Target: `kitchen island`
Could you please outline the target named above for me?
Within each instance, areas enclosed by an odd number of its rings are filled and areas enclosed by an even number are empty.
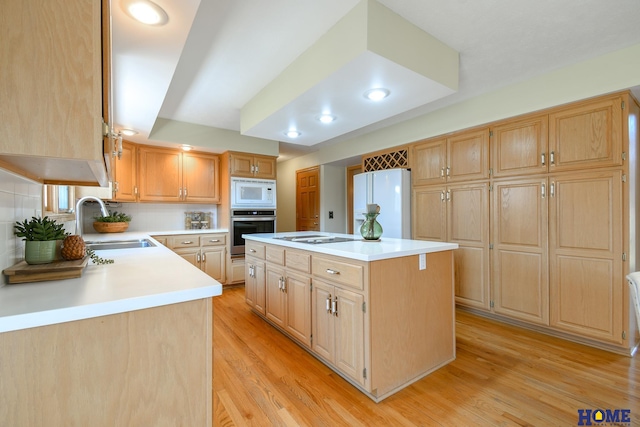
[[[455,323],[453,273],[453,252],[458,244],[383,238],[377,242],[363,241],[360,236],[329,233],[296,232],[242,235],[246,240],[245,285],[246,300],[254,312],[284,333],[377,403],[455,359]]]
[[[90,236],[105,240],[148,238],[156,246],[139,248],[95,251],[98,256],[115,260],[113,264],[87,266],[80,278],[0,286],[0,402],[0,419],[3,425],[187,425],[211,426],[212,417],[212,297],[222,294],[222,285],[144,233],[126,234]]]

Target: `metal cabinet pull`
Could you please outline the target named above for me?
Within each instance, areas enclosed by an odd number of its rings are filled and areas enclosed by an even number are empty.
[[[282,292],[285,292],[286,294],[286,278],[283,277],[282,280]]]
[[[250,247],[249,252],[254,253],[256,253],[256,250],[252,248],[251,249]]]
[[[279,278],[278,281],[278,287],[281,292],[282,290],[282,278]]]
[[[555,183],[551,183],[550,186],[550,197],[555,197]]]
[[[184,191],[184,197],[186,200],[187,196],[187,189],[185,186]]]
[[[445,190],[441,191],[441,202],[444,202],[445,198],[445,193],[444,191]]]
[[[199,253],[196,255],[196,259],[197,263],[200,263],[201,261],[200,255]]]
[[[541,197],[544,199],[546,196],[546,186],[547,185],[543,184],[541,186]]]
[[[193,244],[193,242],[191,241],[185,241],[181,242],[181,244]]]
[[[213,239],[208,241],[211,243],[216,243],[221,241],[218,239]]]
[[[182,197],[182,189],[180,186],[179,191],[179,193],[178,198],[181,199]]]
[[[444,167],[442,167],[440,171],[440,177],[443,178],[445,177]]]
[[[332,312],[331,301],[331,294],[329,294],[326,300],[326,309],[327,313],[331,313]]]
[[[326,271],[328,274],[335,275],[339,275],[340,273],[339,271],[331,269],[326,269]]]
[[[554,151],[551,151],[550,154],[550,164],[553,165],[555,164],[555,155]]]
[[[450,169],[451,169],[450,167],[446,167],[446,176],[449,177],[450,175]]]
[[[451,200],[451,191],[449,190],[447,190],[446,195],[446,200],[449,201]]]
[[[332,302],[332,311],[333,315],[337,317],[338,316],[337,305],[337,295],[334,300]]]
[[[204,253],[202,253],[202,262],[206,262],[206,254]]]
[[[546,157],[545,153],[542,153],[541,156],[541,165],[545,167]]]

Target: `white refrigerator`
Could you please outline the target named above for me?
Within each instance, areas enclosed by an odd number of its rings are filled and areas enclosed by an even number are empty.
[[[406,169],[390,169],[386,170],[369,172],[354,175],[354,234],[359,234],[361,225],[364,222],[367,204],[378,204],[381,212],[377,218],[383,229],[382,237],[411,239],[411,218],[410,214],[411,190],[410,171]]]

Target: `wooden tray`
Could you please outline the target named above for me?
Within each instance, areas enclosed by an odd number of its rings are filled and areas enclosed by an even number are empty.
[[[84,257],[83,259],[70,261],[61,260],[46,264],[33,265],[27,264],[24,260],[15,265],[4,270],[3,274],[7,275],[8,283],[12,284],[56,280],[81,277],[82,273],[88,262],[89,257]]]

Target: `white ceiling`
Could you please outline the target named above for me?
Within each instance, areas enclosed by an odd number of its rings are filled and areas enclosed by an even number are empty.
[[[170,15],[168,24],[161,27],[149,27],[136,23],[122,12],[119,0],[112,0],[114,121],[119,128],[133,128],[139,132],[132,140],[142,143],[170,144],[180,141],[155,141],[149,136],[157,119],[161,118],[231,130],[240,131],[240,110],[247,103],[357,4],[360,0],[154,0]],[[457,93],[347,134],[352,136],[403,120],[590,58],[640,43],[640,0],[377,0],[382,4],[460,53],[459,87]],[[345,139],[346,134],[309,146],[299,146],[281,143],[281,154],[303,153]]]

